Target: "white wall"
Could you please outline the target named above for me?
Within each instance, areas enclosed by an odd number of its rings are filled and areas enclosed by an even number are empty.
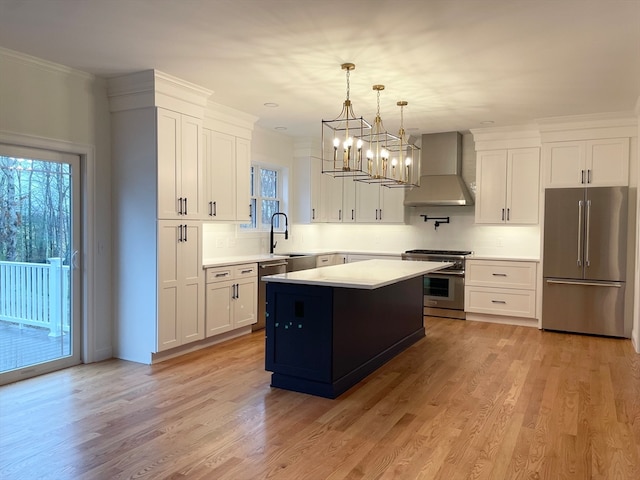
[[[110,148],[109,114],[105,82],[91,75],[5,49],[0,48],[0,141],[38,147],[51,146],[57,150],[82,155],[88,190],[84,199],[84,219],[89,245],[83,245],[85,256],[83,265],[85,274],[89,272],[89,278],[85,278],[88,289],[83,294],[89,308],[85,316],[83,330],[85,337],[84,361],[93,361],[110,358],[112,349],[111,267]]]

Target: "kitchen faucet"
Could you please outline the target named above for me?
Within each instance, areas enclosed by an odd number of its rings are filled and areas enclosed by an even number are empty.
[[[270,253],[273,254],[277,243],[278,242],[274,242],[274,218],[280,215],[284,216],[285,220],[285,227],[284,236],[285,240],[288,239],[288,219],[286,214],[281,212],[277,212],[272,215],[271,219],[270,240]]]

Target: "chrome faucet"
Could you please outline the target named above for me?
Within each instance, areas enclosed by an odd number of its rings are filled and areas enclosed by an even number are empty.
[[[273,254],[276,246],[277,242],[274,242],[274,218],[280,215],[284,216],[285,220],[285,227],[284,236],[285,240],[288,239],[288,219],[286,214],[281,212],[277,212],[272,215],[271,219],[270,240],[270,253]]]

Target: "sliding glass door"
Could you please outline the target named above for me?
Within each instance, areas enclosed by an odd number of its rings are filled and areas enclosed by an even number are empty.
[[[42,150],[0,145],[0,385],[73,365],[80,362],[80,229],[80,160],[77,156]]]

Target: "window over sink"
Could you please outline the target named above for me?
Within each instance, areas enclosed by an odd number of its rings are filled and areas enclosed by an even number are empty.
[[[240,226],[243,231],[256,231],[269,230],[272,215],[277,212],[282,212],[286,213],[283,198],[283,183],[284,177],[282,169],[274,166],[254,163],[251,167],[250,173],[251,209],[251,222]],[[274,227],[280,229],[281,216],[274,218]]]

